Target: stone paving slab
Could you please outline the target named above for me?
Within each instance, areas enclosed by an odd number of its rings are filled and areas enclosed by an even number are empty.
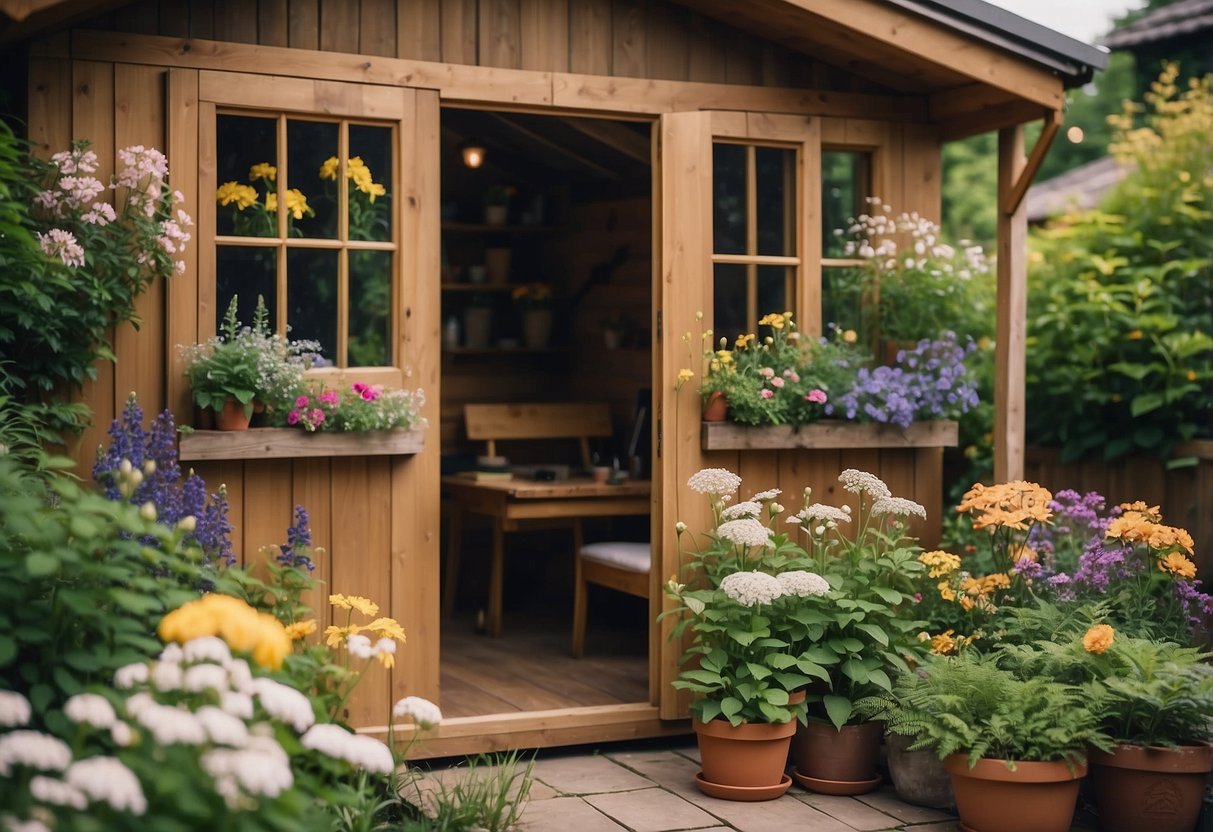
[[[818,810],[827,814],[843,822],[852,829],[861,832],[877,832],[881,830],[898,829],[903,825],[901,821],[862,802],[851,797],[824,795],[799,790],[794,788],[788,793]]]
[[[655,787],[642,790],[595,795],[585,798],[586,802],[634,832],[672,832],[676,830],[701,829],[719,825],[719,820],[681,797],[662,788]]]
[[[612,820],[579,797],[559,797],[551,799],[528,803],[522,814],[520,829],[526,832],[607,832],[623,832],[627,828]]]
[[[538,759],[535,763],[533,773],[535,779],[566,795],[582,795],[643,789],[653,786],[651,781],[614,762],[606,756],[596,754],[559,756]]]

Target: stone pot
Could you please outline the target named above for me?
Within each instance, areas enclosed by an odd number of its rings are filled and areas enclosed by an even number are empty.
[[[1116,745],[1110,753],[1092,749],[1089,754],[1092,784],[1099,816],[1099,827],[1102,832],[1189,832],[1194,828],[1201,809],[1206,777],[1213,768],[1213,745],[1201,743],[1171,748],[1154,746]]]
[[[944,763],[951,777],[960,821],[965,828],[982,832],[1068,832],[1071,827],[1081,780],[1087,773],[1087,764],[1074,761],[1016,762],[1014,771],[1010,769],[1006,760],[981,758],[971,770],[967,754],[954,754],[945,758]]]
[[[899,798],[908,803],[938,809],[951,809],[955,804],[950,777],[942,762],[933,750],[927,749],[912,751],[907,750],[913,742],[913,738],[891,733],[885,739],[889,772]]]

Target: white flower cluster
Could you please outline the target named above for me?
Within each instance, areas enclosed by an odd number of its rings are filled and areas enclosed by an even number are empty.
[[[373,642],[363,634],[355,633],[348,636],[346,643],[346,647],[350,655],[357,658],[369,660],[383,654],[395,654],[397,647],[396,640],[385,637]]]
[[[760,604],[769,604],[784,594],[783,586],[778,579],[765,573],[754,571],[744,571],[731,574],[721,580],[720,589],[729,597],[743,606],[750,607]]]
[[[926,520],[926,510],[924,506],[907,498],[889,496],[880,498],[873,503],[871,511],[873,515],[883,515],[890,514],[904,517],[914,515]]]
[[[115,810],[141,816],[147,811],[147,802],[137,776],[118,759],[111,757],[97,756],[76,761],[66,770],[65,779],[68,785],[80,791],[92,801],[108,803]]]
[[[55,737],[31,730],[22,729],[0,736],[0,776],[9,777],[15,765],[45,771],[64,771],[72,761],[72,753],[67,744]]]
[[[213,779],[216,791],[234,811],[244,806],[244,795],[260,796],[273,798],[292,787],[294,782],[289,758],[277,743],[268,738],[258,738],[262,743],[239,749],[215,748],[203,754],[200,762],[203,768]]]
[[[410,718],[419,726],[423,728],[430,728],[439,724],[442,719],[441,711],[434,703],[421,697],[413,696],[407,696],[398,701],[393,708],[393,716],[397,718]]]
[[[850,522],[851,518],[850,513],[842,508],[820,503],[814,503],[803,508],[796,516],[806,523],[818,522],[831,523],[843,523]]]
[[[717,533],[720,537],[737,545],[749,547],[756,546],[769,546],[771,534],[767,527],[754,518],[747,517],[742,519],[729,520],[721,524],[717,529]]]
[[[330,757],[343,760],[358,768],[377,774],[386,774],[392,771],[394,763],[390,749],[383,743],[371,737],[352,733],[339,725],[331,724],[318,724],[313,726],[302,736],[301,741],[304,747],[318,751]]]
[[[840,474],[839,479],[845,490],[857,494],[863,492],[876,499],[891,496],[891,492],[885,483],[873,474],[855,469],[846,469]]]
[[[844,256],[875,260],[884,270],[902,266],[909,269],[931,268],[935,272],[952,275],[962,279],[968,279],[975,275],[989,272],[990,262],[981,247],[961,240],[963,258],[957,264],[955,248],[939,241],[940,226],[916,212],[904,212],[892,217],[892,207],[875,197],[869,197],[867,201],[872,205],[872,214],[865,213],[854,219],[844,233],[857,235],[857,239],[847,241],[844,246]],[[900,252],[895,237],[909,238],[908,246],[904,252]],[[844,230],[838,229],[834,234],[841,235]]]
[[[779,488],[774,488],[759,492],[753,495],[752,499],[756,501],[765,501],[772,500],[783,492]]]
[[[84,723],[99,729],[108,729],[114,724],[117,718],[113,707],[110,702],[98,694],[82,693],[69,698],[64,707],[64,712],[68,719],[74,723]]]
[[[754,501],[743,501],[724,509],[721,513],[721,517],[726,520],[736,519],[745,517],[756,518],[762,513],[762,505]]]
[[[818,574],[802,570],[794,570],[778,574],[776,578],[783,588],[783,594],[789,596],[806,597],[823,596],[829,592],[830,588],[828,581]]]
[[[31,715],[31,707],[29,701],[22,695],[16,692],[0,690],[0,727],[22,726],[28,723]]]
[[[741,477],[723,468],[706,468],[695,473],[688,480],[687,484],[690,489],[698,493],[719,496],[731,494],[741,486]]]

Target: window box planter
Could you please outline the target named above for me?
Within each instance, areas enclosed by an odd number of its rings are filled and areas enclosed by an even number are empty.
[[[917,422],[904,429],[899,426],[830,420],[824,420],[808,425],[795,426],[787,425],[750,427],[727,422],[702,422],[701,444],[702,450],[768,450],[801,448],[807,449],[897,448],[950,447],[958,445],[958,422],[945,420]]]
[[[404,429],[360,432],[310,432],[289,428],[254,428],[237,432],[202,430],[181,434],[179,442],[179,458],[183,461],[298,458],[303,457],[337,457],[417,454],[423,449],[425,431]]]

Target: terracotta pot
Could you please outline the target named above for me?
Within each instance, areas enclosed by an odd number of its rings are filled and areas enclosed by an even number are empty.
[[[531,309],[524,312],[522,323],[522,335],[524,345],[528,348],[537,349],[546,347],[550,341],[553,318],[551,309]]]
[[[1087,765],[1076,762],[1017,762],[1013,772],[1004,760],[982,759],[970,770],[966,754],[953,754],[944,759],[944,764],[952,779],[958,814],[963,827],[981,832],[1067,832],[1071,827],[1081,779],[1087,772]]]
[[[214,414],[216,428],[221,431],[241,431],[249,429],[250,414],[246,413],[244,405],[234,398],[228,397],[222,408]]]
[[[731,786],[750,787],[774,786],[782,782],[791,738],[796,729],[796,723],[744,723],[735,727],[726,720],[713,720],[704,724],[695,718],[693,725],[698,737],[704,779],[712,783]]]
[[[489,284],[503,285],[508,282],[512,252],[511,248],[488,248],[485,252],[485,260],[486,274]]]
[[[727,418],[728,406],[727,401],[724,395],[721,391],[712,391],[704,403],[702,421],[719,422],[723,421]]]
[[[799,775],[806,778],[834,783],[853,783],[855,791],[849,793],[862,794],[879,784],[876,769],[880,743],[884,728],[881,722],[867,722],[855,725],[845,725],[839,731],[832,723],[811,719],[807,725],[798,726],[797,735],[793,745],[793,762]]]
[[[1201,807],[1206,777],[1213,768],[1213,745],[1203,743],[1172,748],[1119,745],[1110,753],[1092,749],[1089,753],[1092,783],[1099,816],[1099,828],[1105,832],[1190,832],[1195,826]]]
[[[913,751],[906,750],[913,743],[913,739],[899,734],[888,734],[885,739],[887,752],[889,773],[899,798],[907,803],[939,809],[948,809],[955,805],[950,776],[942,762],[933,750],[926,749]]]

